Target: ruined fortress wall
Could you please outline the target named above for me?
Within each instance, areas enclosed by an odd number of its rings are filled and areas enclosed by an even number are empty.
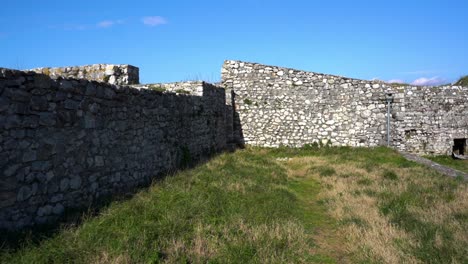
[[[386,115],[385,94],[378,92],[382,90],[382,84],[367,81],[343,78],[336,76],[305,72],[297,70],[236,61],[226,61],[222,70],[222,81],[227,93],[234,90],[236,109],[239,115],[244,140],[246,144],[271,147],[277,147],[281,145],[299,147],[305,144],[320,143],[325,144],[357,146],[374,146],[381,145],[385,140],[385,119]]]
[[[153,177],[172,170],[192,161],[197,161],[226,147],[226,110],[224,90],[202,82],[203,95],[164,93],[82,80],[54,79],[42,74],[0,69],[0,228],[14,229],[34,224],[54,221],[68,209],[86,206],[102,197],[130,190],[138,186],[148,184]]]
[[[222,71],[222,82],[227,94],[234,93],[235,99],[235,108],[239,116],[243,140],[246,144],[270,147],[277,147],[281,145],[299,147],[308,144],[329,144],[339,146],[370,147],[386,144],[386,126],[387,108],[385,99],[386,93],[392,93],[395,99],[391,111],[391,145],[397,149],[417,153],[446,154],[453,144],[453,138],[468,138],[468,88],[454,87],[393,87],[385,83],[353,79],[336,76],[300,71],[292,69],[235,61],[225,61]]]
[[[54,221],[68,209],[86,206],[104,196],[127,191],[150,182],[153,177],[183,166],[191,161],[197,161],[235,144],[245,144],[270,147],[287,146],[299,147],[308,144],[372,147],[386,144],[386,94],[391,93],[394,98],[391,111],[391,145],[397,149],[422,154],[447,154],[451,149],[455,138],[468,138],[468,87],[394,87],[384,83],[360,80],[237,61],[226,61],[222,69],[222,89],[210,84],[195,81],[164,84],[138,85],[138,67],[135,72],[130,66],[113,65],[60,68],[66,70],[36,70],[47,74],[0,69],[0,228],[14,229]],[[87,67],[97,67],[94,75],[85,76],[90,72]],[[129,86],[110,85],[111,83],[133,84]],[[82,77],[106,82],[88,81]],[[65,79],[61,77],[72,77],[78,79]]]
[[[56,78],[60,77],[64,78],[83,79],[90,80],[112,84],[120,85],[135,84],[139,84],[139,68],[131,65],[122,64],[118,65],[110,64],[92,64],[94,65],[51,68],[38,68],[30,70],[39,73],[48,75],[52,78]]]

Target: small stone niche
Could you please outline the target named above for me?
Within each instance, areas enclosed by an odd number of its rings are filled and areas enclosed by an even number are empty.
[[[465,138],[457,138],[459,139],[454,139],[453,152],[454,154],[461,155],[466,155],[467,153],[467,139]]]

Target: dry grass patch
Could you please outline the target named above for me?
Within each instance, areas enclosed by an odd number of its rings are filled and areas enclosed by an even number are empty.
[[[403,253],[395,246],[393,241],[398,240],[410,241],[408,235],[391,224],[388,219],[380,214],[378,207],[378,201],[376,197],[372,197],[365,195],[355,195],[356,191],[364,192],[363,186],[370,187],[377,181],[380,175],[368,172],[355,163],[335,164],[331,162],[325,157],[302,157],[297,159],[293,159],[289,162],[294,168],[301,164],[305,164],[301,170],[308,172],[307,176],[313,177],[326,185],[332,186],[332,188],[325,188],[319,196],[326,204],[330,214],[342,224],[338,229],[338,233],[343,234],[346,251],[352,255],[359,256],[364,260],[371,259],[375,261],[382,261],[386,263],[398,263],[402,261],[409,263],[415,263],[414,258]],[[334,170],[340,173],[328,173],[329,166],[333,166]],[[342,175],[347,175],[347,177],[342,177]]]
[[[350,156],[349,150],[345,149],[342,153],[318,151],[326,155],[303,155],[286,161],[290,168],[288,175],[304,178],[311,177],[325,186],[319,196],[328,209],[329,214],[339,221],[338,232],[344,235],[345,247],[350,256],[354,256],[351,262],[402,263],[466,263],[468,254],[468,192],[467,185],[442,176],[431,170],[408,162],[392,151],[383,149],[369,150],[356,150],[360,155]],[[341,157],[345,158],[339,163]]]
[[[105,252],[101,252],[99,255],[99,257],[95,260],[90,263],[95,264],[128,264],[132,263],[130,257],[126,255],[111,256],[109,253]]]

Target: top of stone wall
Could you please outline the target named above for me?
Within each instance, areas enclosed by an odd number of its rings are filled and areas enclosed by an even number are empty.
[[[12,87],[27,91],[43,89],[56,89],[65,91],[70,94],[94,96],[98,98],[109,99],[114,99],[117,93],[140,94],[146,94],[151,91],[140,91],[128,85],[116,85],[104,82],[100,82],[93,80],[72,78],[65,78],[62,76],[54,76],[54,77],[34,71],[24,71],[0,67],[0,93],[6,87]]]
[[[203,96],[203,88],[204,82],[200,81],[188,81],[184,82],[162,83],[142,84],[136,85],[132,85],[133,88],[154,90],[162,92],[168,92],[182,94],[187,94],[199,96]]]
[[[183,82],[163,83],[131,85],[131,87],[138,89],[146,89],[153,90],[165,93],[170,93],[183,94],[195,96],[216,96],[220,93],[224,93],[224,89],[219,87],[221,86],[216,84],[212,84],[202,81],[187,81]]]
[[[70,78],[77,79],[83,79],[119,85],[139,84],[139,68],[128,64],[94,64],[92,65],[77,66],[50,68],[52,67],[30,69],[30,71],[47,75],[54,79],[60,77],[68,79]]]
[[[245,73],[250,73],[257,70],[260,73],[271,73],[273,77],[279,77],[287,75],[293,75],[300,79],[300,75],[303,74],[309,77],[315,77],[329,83],[338,80],[345,83],[364,83],[372,85],[376,88],[382,88],[392,90],[396,89],[425,90],[429,88],[436,88],[442,90],[450,89],[463,90],[468,90],[468,87],[450,85],[436,86],[426,86],[404,85],[397,85],[378,80],[364,80],[355,78],[351,78],[337,75],[327,74],[307,71],[284,67],[267,65],[257,63],[234,60],[225,60],[222,69],[223,82],[230,82],[229,78],[226,78],[231,70],[234,74]],[[301,85],[300,80],[298,80],[300,85]]]

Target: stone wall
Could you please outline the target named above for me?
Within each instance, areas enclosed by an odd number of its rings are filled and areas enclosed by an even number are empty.
[[[468,138],[468,88],[456,87],[394,87],[386,83],[346,78],[338,76],[307,72],[286,68],[236,61],[225,61],[222,70],[222,84],[226,89],[226,94],[235,94],[235,108],[240,120],[242,136],[246,144],[270,147],[277,147],[281,145],[297,147],[309,144],[363,147],[371,147],[386,144],[386,93],[392,93],[395,99],[392,105],[391,120],[392,141],[391,145],[401,150],[419,153],[446,154],[453,144],[453,138]]]
[[[226,148],[226,130],[226,110],[224,90],[205,83],[201,83],[202,93],[198,95],[166,93],[148,90],[138,90],[130,87],[113,85],[84,80],[52,79],[47,75],[4,69],[0,70],[0,228],[12,229],[54,221],[68,209],[85,207],[105,196],[127,191],[150,182],[152,178],[208,156]],[[199,85],[190,89],[198,91]]]
[[[139,84],[139,68],[131,65],[122,64],[118,65],[108,64],[92,64],[94,65],[66,67],[52,68],[38,68],[30,70],[42,74],[48,75],[52,78],[56,78],[60,77],[65,78],[81,79],[92,80],[106,83],[119,85],[134,84]]]
[[[401,87],[393,89],[395,96],[395,103],[392,110],[392,145],[400,150],[420,154],[451,154],[454,139],[463,138],[468,138],[468,87],[446,86],[441,87]]]
[[[206,90],[205,87],[212,85],[202,81],[185,81],[187,82],[160,83],[132,85],[132,87],[139,89],[148,89],[162,92],[163,93],[190,94],[199,96],[208,94],[214,91],[219,91],[214,89]],[[226,141],[228,146],[231,150],[243,145],[242,138],[240,135],[240,125],[238,116],[233,107],[233,103],[232,101],[231,94],[225,94],[224,90],[223,88],[223,93],[226,97],[226,111],[225,115],[226,133]],[[219,86],[222,84],[215,84],[215,85]]]

